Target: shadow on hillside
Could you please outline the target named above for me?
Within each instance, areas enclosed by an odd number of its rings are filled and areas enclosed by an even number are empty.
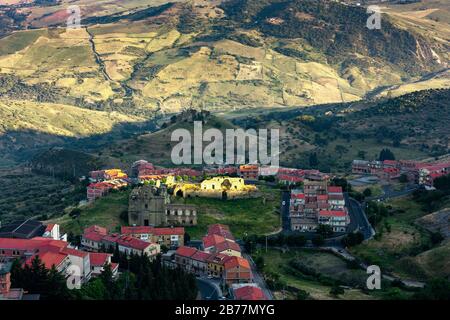
[[[84,153],[97,153],[106,148],[119,141],[129,139],[147,132],[153,132],[157,130],[156,120],[153,119],[137,123],[124,123],[116,124],[108,133],[97,134],[85,137],[70,137],[40,132],[33,130],[27,130],[9,131],[0,137],[0,162],[2,158],[11,162],[18,164],[28,163],[36,157],[45,152],[52,149],[68,149],[79,154]],[[52,158],[47,160],[52,162]],[[77,166],[75,162],[72,166]],[[53,159],[59,161],[62,159]]]

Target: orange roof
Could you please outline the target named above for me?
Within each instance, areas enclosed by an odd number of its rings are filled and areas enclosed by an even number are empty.
[[[220,253],[221,252],[228,250],[233,250],[239,252],[241,252],[241,250],[240,246],[236,243],[232,241],[228,240],[225,241],[216,245],[216,251]]]
[[[185,233],[185,229],[182,227],[178,227],[174,228],[155,228],[154,231],[154,235],[184,235]]]
[[[251,286],[243,286],[245,287],[241,287],[234,290],[234,295],[237,301],[238,300],[267,300],[267,298],[264,293],[259,287]]]
[[[192,257],[198,250],[194,248],[185,246],[184,246],[177,248],[176,254],[185,257]]]
[[[215,246],[226,241],[226,238],[222,236],[215,234],[211,234],[202,238],[203,246],[205,249],[208,248]]]
[[[120,236],[115,242],[120,245],[126,247],[138,250],[144,250],[154,244],[132,237],[128,236],[124,235],[126,236]]]
[[[332,211],[324,210],[319,212],[319,216],[337,217],[344,217],[348,214],[344,211]]]
[[[86,233],[86,234],[91,232],[95,232],[102,235],[107,235],[107,230],[106,228],[95,225],[89,227],[85,229],[84,228],[84,233]]]
[[[90,261],[91,266],[103,266],[109,261],[109,257],[113,256],[112,255],[107,253],[89,253]]]
[[[75,256],[83,258],[87,256],[88,254],[88,252],[78,250],[66,247],[61,250],[61,254],[62,253],[69,255]]]
[[[211,255],[211,254],[202,251],[198,251],[192,255],[191,257],[194,261],[195,260],[203,262],[206,262]]]
[[[234,240],[234,237],[231,232],[229,227],[227,225],[219,224],[213,224],[208,227],[208,235],[212,235],[213,234],[221,236],[228,239]]]
[[[328,188],[328,192],[331,193],[342,193],[343,191],[342,187],[338,186],[329,186]]]
[[[124,234],[151,234],[154,228],[155,227],[147,226],[133,226],[135,227],[129,226],[122,226],[121,229],[121,233]]]
[[[225,262],[225,269],[229,269],[237,267],[246,269],[250,269],[250,265],[247,259],[239,257],[233,256]]]
[[[48,251],[43,253],[39,254],[40,259],[47,269],[51,269],[53,265],[57,267],[66,259],[67,255],[55,252]],[[27,261],[27,264],[31,264],[32,261],[36,255],[32,257]]]

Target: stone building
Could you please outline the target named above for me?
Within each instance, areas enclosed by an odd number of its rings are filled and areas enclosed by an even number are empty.
[[[154,186],[144,185],[133,190],[130,196],[128,217],[130,226],[192,226],[197,224],[197,210],[195,206],[180,204],[170,204],[170,198],[164,185],[159,188]]]
[[[211,179],[205,180],[199,184],[189,183],[172,184],[174,191],[174,195],[185,198],[192,197],[199,197],[223,199],[224,200],[259,197],[260,195],[256,186],[252,185],[246,185],[243,178],[221,177],[215,177]]]

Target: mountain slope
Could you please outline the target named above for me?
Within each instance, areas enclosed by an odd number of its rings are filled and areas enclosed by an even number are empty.
[[[58,16],[46,25],[61,25],[61,27],[17,32],[0,40],[0,75],[15,75],[28,86],[40,86],[39,92],[47,92],[43,85],[48,84],[59,93],[49,92],[47,102],[68,103],[91,109],[110,110],[138,114],[147,114],[151,111],[175,112],[193,107],[197,107],[215,111],[227,111],[258,107],[307,106],[318,104],[355,101],[380,88],[396,86],[418,81],[425,75],[445,68],[448,60],[442,53],[442,43],[431,42],[422,34],[411,32],[397,25],[397,20],[384,16],[382,30],[369,30],[365,27],[367,16],[364,8],[349,6],[325,0],[282,0],[204,1],[170,3],[141,0],[120,10],[116,2],[112,1],[98,4],[103,9],[96,12],[92,3],[80,3],[85,11],[83,23],[88,26],[79,30],[66,30],[63,26],[66,18]],[[63,5],[42,8],[29,8],[32,13],[23,24],[33,24],[44,19],[36,19],[37,13],[60,11]],[[437,87],[448,87],[449,83],[444,79]],[[428,88],[428,82],[417,88]]]

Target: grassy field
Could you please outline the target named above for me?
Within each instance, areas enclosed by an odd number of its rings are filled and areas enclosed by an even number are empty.
[[[370,263],[379,265],[386,270],[407,278],[418,279],[425,279],[426,273],[422,267],[418,265],[414,258],[415,252],[424,244],[429,243],[430,239],[430,235],[414,223],[416,219],[422,217],[426,214],[418,204],[408,197],[392,200],[386,204],[394,209],[394,214],[384,219],[380,226],[377,227],[378,238],[366,242],[351,249],[351,252],[355,255]],[[389,226],[387,229],[386,224]]]
[[[220,200],[203,198],[187,199],[186,203],[198,206],[198,226],[185,228],[193,239],[199,239],[206,234],[208,225],[216,223],[228,224],[236,237],[242,237],[245,233],[262,235],[268,233],[278,230],[280,226],[280,218],[276,211],[279,206],[281,193],[276,190],[266,190],[264,193],[265,199],[265,205],[262,198],[224,201]],[[121,191],[112,193],[83,208],[79,217],[75,219],[71,218],[68,214],[56,219],[52,220],[52,222],[60,223],[65,232],[71,232],[76,235],[81,234],[83,229],[87,227],[95,224],[109,228],[111,230],[118,230],[118,226],[125,225],[125,221],[121,220],[121,215],[128,211],[128,200],[130,191]],[[184,202],[178,199],[174,202]]]
[[[56,219],[51,220],[51,222],[58,223],[60,224],[64,232],[79,235],[83,232],[83,229],[92,225],[97,225],[106,227],[111,231],[118,231],[121,225],[125,225],[125,222],[121,218],[121,214],[128,211],[128,200],[130,191],[120,191],[111,193],[105,197],[94,202],[81,210],[81,215],[75,219],[71,218],[68,214]]]
[[[299,275],[298,272],[288,265],[289,261],[293,259],[298,259],[324,276],[332,279],[343,280],[362,283],[365,276],[363,270],[354,270],[348,269],[345,262],[331,253],[292,249],[286,252],[276,249],[270,249],[266,252],[261,250],[253,255],[254,257],[263,256],[265,264],[264,272],[278,274],[281,281],[285,282],[288,286],[307,291],[312,299],[329,300],[334,299],[357,300],[376,299],[359,289],[347,289],[344,294],[337,297],[330,294],[331,286],[323,284],[319,281],[306,276]],[[280,297],[287,297],[280,292],[275,292],[275,296]]]
[[[207,226],[211,224],[218,223],[229,225],[234,235],[239,238],[243,237],[245,233],[262,235],[277,231],[281,225],[280,216],[277,212],[279,208],[281,199],[281,191],[272,189],[263,190],[264,198],[233,200],[225,201],[216,199],[196,198],[186,199],[186,203],[198,206],[198,226],[186,228],[192,239],[199,239],[206,234]]]

